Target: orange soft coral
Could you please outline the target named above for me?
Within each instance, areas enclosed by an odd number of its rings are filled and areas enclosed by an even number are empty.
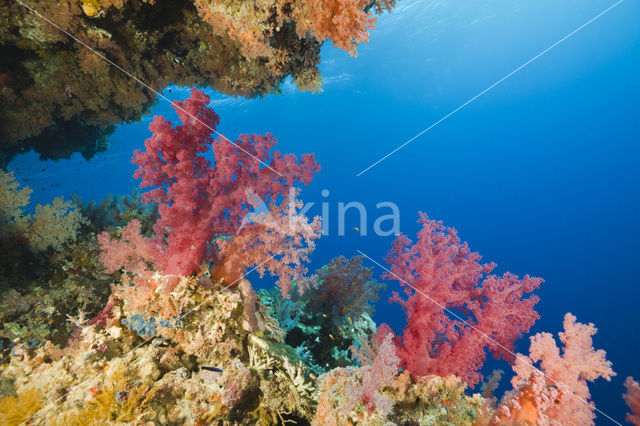
[[[375,28],[376,18],[370,13],[365,10],[370,1],[366,0],[307,0],[300,3],[294,11],[296,15],[298,34],[301,35],[309,31],[319,40],[331,39],[336,47],[340,48],[355,56],[357,46],[362,42],[367,43],[369,31]]]
[[[564,332],[559,333],[560,340],[564,345],[562,355],[551,333],[539,333],[532,337],[529,357],[519,355],[513,368],[517,375],[511,380],[515,390],[506,393],[491,424],[528,424],[545,425],[557,422],[566,425],[584,425],[593,424],[595,406],[589,401],[590,395],[587,383],[601,377],[609,381],[615,374],[611,367],[611,362],[606,360],[604,350],[594,350],[591,337],[598,331],[593,324],[583,324],[576,322],[576,317],[567,312],[564,319]],[[539,363],[540,370],[533,369],[534,363]]]
[[[631,377],[626,378],[625,385],[627,392],[624,396],[625,401],[631,410],[631,412],[626,414],[626,420],[636,426],[640,426],[640,384]]]

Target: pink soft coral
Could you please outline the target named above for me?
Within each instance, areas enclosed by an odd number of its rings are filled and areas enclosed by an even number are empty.
[[[625,385],[627,392],[624,396],[625,401],[631,410],[631,412],[626,414],[626,420],[636,426],[640,426],[640,384],[631,377],[626,378]]]
[[[576,322],[576,317],[567,312],[564,319],[564,332],[559,333],[560,340],[564,345],[562,355],[551,333],[541,333],[531,336],[530,357],[519,355],[513,368],[516,374],[511,382],[515,390],[505,395],[493,421],[494,424],[530,424],[547,425],[557,423],[569,425],[584,425],[593,424],[595,406],[589,401],[590,395],[587,382],[602,377],[609,381],[614,374],[604,350],[594,350],[591,337],[598,331],[592,323],[587,325]],[[534,369],[533,365],[539,362],[540,370]]]
[[[445,228],[442,223],[430,219],[421,212],[419,221],[423,226],[418,235],[418,241],[414,244],[404,235],[399,236],[387,257],[391,272],[385,274],[385,279],[397,279],[404,287],[409,299],[402,299],[396,292],[392,300],[400,302],[407,313],[407,324],[400,342],[398,351],[403,364],[412,375],[423,376],[430,374],[445,376],[452,374],[460,376],[469,384],[476,384],[481,377],[478,371],[483,364],[486,356],[485,349],[490,350],[495,356],[509,358],[516,339],[529,329],[539,317],[533,308],[539,299],[535,296],[523,297],[538,287],[543,279],[527,276],[521,279],[509,272],[502,276],[488,275],[497,265],[490,263],[480,264],[480,254],[470,251],[466,243],[462,243],[453,228]]]
[[[369,415],[373,413],[378,420],[387,416],[394,406],[394,400],[383,393],[386,386],[392,385],[399,369],[400,359],[397,355],[392,333],[388,326],[382,325],[369,341],[366,336],[361,336],[365,351],[351,347],[352,350],[362,363],[361,367],[336,368],[318,377],[318,405],[313,424],[331,425],[344,424],[353,424],[347,419],[358,411],[360,403]],[[361,424],[378,424],[365,416],[365,412],[361,412]]]
[[[270,151],[277,141],[270,135],[242,135],[234,143],[223,137],[213,140],[211,135],[220,119],[208,105],[210,99],[203,92],[194,89],[186,102],[174,102],[174,108],[183,124],[175,127],[161,116],[156,116],[150,126],[153,136],[145,141],[146,151],[136,151],[132,160],[138,167],[133,177],[142,179],[141,186],[154,188],[142,195],[145,202],[158,202],[160,218],[154,226],[155,235],[153,243],[155,265],[166,274],[187,275],[198,271],[202,262],[214,257],[221,237],[233,236],[239,231],[241,220],[251,211],[246,193],[250,192],[263,200],[272,201],[280,197],[285,197],[295,180],[307,185],[319,167],[312,155],[304,154],[300,162],[293,154],[283,156],[277,151]],[[210,150],[213,155],[213,162],[204,157]],[[223,277],[232,281],[240,277],[234,275]],[[281,258],[271,262],[287,262]]]
[[[104,266],[107,273],[112,273],[122,268],[130,272],[138,274],[143,274],[147,269],[148,264],[153,258],[153,251],[147,240],[140,232],[141,224],[138,220],[134,219],[129,222],[121,231],[119,237],[114,238],[106,231],[98,235],[98,241],[101,249],[100,258]]]
[[[314,239],[319,238],[321,225],[320,218],[316,217],[312,223],[308,223],[306,217],[296,214],[296,209],[301,207],[292,193],[289,200],[284,200],[281,206],[272,206],[268,218],[262,217],[253,223],[246,224],[234,239],[221,239],[217,244],[220,251],[216,254],[217,266],[212,272],[212,277],[232,282],[242,276],[246,269],[253,267],[262,277],[267,270],[273,275],[278,277],[277,283],[284,297],[288,299],[293,279],[301,283],[307,270],[304,265],[309,259],[309,255],[315,248]],[[279,256],[273,261],[268,259],[275,254]],[[301,293],[305,289],[299,285],[298,289]]]
[[[377,346],[377,352],[370,365],[365,365],[361,367],[362,377],[362,383],[353,396],[355,400],[360,399],[370,412],[376,409],[385,413],[390,411],[393,405],[393,400],[380,394],[379,391],[384,386],[392,383],[398,371],[400,363],[400,359],[396,354],[392,331],[383,325],[379,329],[377,333],[373,338]]]

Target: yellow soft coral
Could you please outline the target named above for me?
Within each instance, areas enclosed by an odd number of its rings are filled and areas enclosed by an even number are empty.
[[[41,393],[35,389],[30,388],[20,393],[16,396],[18,397],[11,396],[0,399],[0,424],[9,426],[18,425],[26,421],[36,413],[39,411],[43,404],[43,401]]]
[[[10,231],[4,228],[9,227],[14,228],[24,221],[23,212],[23,208],[28,205],[32,189],[28,187],[19,188],[19,184],[15,179],[13,172],[6,172],[0,169],[0,225],[3,229],[3,233]]]
[[[28,229],[29,241],[32,248],[37,251],[42,251],[50,247],[56,250],[62,249],[62,244],[68,241],[75,241],[77,231],[81,224],[86,223],[86,220],[76,208],[72,202],[66,201],[60,197],[56,197],[51,204],[41,205],[36,206],[35,213],[29,225]]]
[[[23,208],[28,205],[32,189],[27,186],[20,188],[19,184],[15,179],[13,172],[5,172],[0,169],[0,228],[2,228],[3,238],[9,238],[21,236],[27,240],[32,250],[37,251],[43,251],[50,247],[56,250],[61,249],[63,244],[69,241],[75,241],[77,232],[81,224],[87,222],[73,203],[57,196],[50,204],[36,206],[34,215],[25,214]]]

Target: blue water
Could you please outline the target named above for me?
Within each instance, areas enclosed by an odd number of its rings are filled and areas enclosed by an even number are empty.
[[[613,4],[607,0],[523,1],[401,1],[393,14],[381,18],[369,44],[360,48],[356,59],[326,44],[322,49],[324,93],[300,94],[290,82],[283,84],[283,93],[252,101],[212,93],[214,108],[221,117],[219,130],[231,139],[241,133],[273,133],[282,152],[315,152],[323,170],[301,195],[306,202],[316,202],[308,214],[321,214],[321,202],[329,203],[329,234],[319,242],[311,268],[319,267],[338,254],[352,256],[358,249],[381,262],[393,238],[371,235],[375,219],[389,210],[376,210],[376,202],[395,202],[401,211],[401,231],[415,236],[417,210],[458,229],[471,248],[499,265],[498,270],[545,277],[537,310],[542,315],[532,331],[558,332],[565,312],[573,312],[581,322],[594,322],[599,330],[594,340],[596,348],[604,348],[618,375],[610,382],[598,381],[589,386],[598,408],[619,421],[624,419],[623,380],[630,375],[640,378],[637,355],[640,350],[640,279],[638,274],[640,230],[640,82],[640,3],[630,0],[624,2],[358,178],[361,171]],[[131,177],[134,169],[130,161],[132,150],[142,147],[152,113],[175,117],[167,102],[160,101],[142,122],[121,125],[110,139],[111,149],[87,162],[78,156],[66,161],[39,163],[34,155],[19,156],[10,166],[23,182],[35,188],[34,202],[47,202],[57,195],[69,195],[74,191],[87,199],[103,198],[107,193],[125,193],[138,184]],[[346,235],[338,236],[338,202],[360,201],[368,209],[368,236],[362,236],[351,227],[360,225],[355,214],[347,216]],[[377,308],[376,321],[389,323],[399,331],[405,316],[383,297]],[[189,96],[185,87],[164,91],[173,100]],[[527,353],[527,338],[520,340],[517,350]],[[598,424],[609,423],[599,415]],[[387,293],[398,286],[389,283]]]

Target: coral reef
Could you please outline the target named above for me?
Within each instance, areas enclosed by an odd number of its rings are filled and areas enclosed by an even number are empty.
[[[392,402],[392,406],[383,404],[371,411],[360,401],[354,401],[350,392],[362,382],[362,370],[353,368],[338,368],[320,377],[318,387],[319,401],[313,425],[353,425],[358,424],[375,425],[396,424],[463,425],[486,424],[491,412],[491,404],[479,394],[469,396],[464,393],[465,385],[460,379],[453,376],[443,377],[432,375],[412,379],[408,372],[403,372],[394,379],[392,383],[377,390],[381,396]]]
[[[42,0],[24,3],[39,13],[42,18],[17,2],[3,2],[0,6],[0,164],[6,164],[14,154],[34,149],[45,159],[66,158],[74,152],[80,152],[87,159],[107,148],[107,137],[118,123],[138,120],[154,102],[155,94],[149,88],[159,92],[171,84],[183,86],[209,86],[222,93],[249,97],[278,92],[280,84],[289,74],[302,90],[318,91],[322,81],[318,67],[320,47],[324,39],[332,39],[337,46],[354,54],[357,43],[366,42],[368,30],[373,30],[374,14],[390,9],[394,4],[347,0],[279,0],[275,2],[230,0],[115,1],[107,0]],[[107,62],[105,58],[147,84],[146,88]]]
[[[38,347],[48,340],[63,346],[71,334],[74,325],[67,318],[77,316],[79,311],[94,316],[103,308],[109,295],[112,277],[104,274],[95,233],[107,229],[113,229],[134,218],[148,226],[149,221],[154,221],[154,210],[140,204],[139,195],[109,197],[101,202],[86,204],[74,197],[73,221],[59,214],[48,214],[38,221],[39,227],[35,228],[30,224],[34,219],[23,210],[28,204],[30,191],[28,187],[21,188],[10,173],[0,171],[0,176],[3,180],[0,192],[2,214],[0,247],[0,362],[6,362],[13,346],[23,341],[33,347]],[[45,206],[44,210],[56,213],[55,204]],[[43,251],[44,241],[54,242]],[[30,233],[34,228],[40,231],[35,236]]]
[[[14,348],[11,363],[3,367],[2,378],[13,382],[15,395],[5,397],[1,407],[10,407],[0,413],[24,420],[46,405],[47,400],[54,401],[55,409],[48,408],[33,421],[72,424],[94,424],[105,422],[207,423],[213,418],[250,424],[268,424],[293,416],[310,418],[314,406],[312,377],[292,349],[276,339],[265,337],[268,328],[261,322],[261,329],[252,334],[243,327],[243,301],[239,289],[230,289],[206,279],[182,278],[171,293],[162,290],[163,276],[158,275],[146,284],[154,291],[147,292],[124,283],[114,286],[108,315],[104,315],[104,321],[87,321],[82,314],[76,321],[75,338],[65,350],[58,350],[48,343],[38,349]],[[13,400],[30,401],[18,414],[11,405]],[[216,366],[220,371],[211,371],[201,367]],[[34,389],[43,389],[43,394],[33,395]]]
[[[417,242],[400,235],[386,258],[391,267],[384,277],[399,281],[408,296],[393,295],[408,315],[404,335],[396,335],[387,324],[376,325],[372,318],[382,287],[360,258],[337,257],[309,276],[305,266],[320,231],[320,222],[296,213],[301,208],[294,182],[309,183],[319,168],[312,155],[297,157],[272,150],[276,142],[272,136],[243,135],[234,143],[211,136],[219,120],[202,92],[194,90],[188,100],[173,104],[183,124],[175,126],[158,116],[154,119],[145,152],[135,152],[136,175],[150,191],[88,203],[58,199],[28,215],[30,188],[19,186],[12,174],[0,171],[0,206],[3,255],[0,264],[0,424],[35,424],[93,425],[102,424],[388,425],[593,424],[595,414],[587,382],[615,375],[604,351],[593,349],[594,324],[579,324],[571,313],[565,316],[560,349],[550,333],[532,335],[529,356],[513,355],[514,341],[528,331],[538,316],[533,308],[538,299],[530,295],[543,281],[538,278],[491,274],[496,264],[483,264],[453,230],[421,214]],[[219,20],[220,30],[244,40],[247,56],[269,54],[269,32],[255,22],[246,24],[251,14],[241,8],[232,20]],[[512,389],[499,400],[495,394],[502,372],[494,372],[473,395],[468,389],[479,381],[487,350],[513,364]],[[316,3],[340,13],[355,14],[361,31],[368,27],[367,11],[384,5],[323,1]],[[77,7],[90,19],[130,6],[129,2],[88,0]],[[638,384],[627,378],[628,421],[639,425]],[[273,275],[274,287],[256,292],[246,275],[252,270]],[[341,18],[331,30],[353,35],[338,41],[356,43],[364,37]],[[314,26],[329,25],[321,17],[306,23],[316,38],[329,37]],[[198,7],[223,15],[231,12],[204,1]]]
[[[142,266],[125,256],[118,269],[110,268],[112,283],[109,298],[101,311],[88,316],[83,310],[68,316],[71,340],[34,342],[17,339],[0,368],[0,420],[4,424],[96,424],[103,423],[136,424],[349,424],[432,424],[436,425],[545,424],[554,420],[569,424],[589,424],[594,419],[586,382],[601,377],[608,379],[614,374],[602,351],[592,349],[593,325],[580,324],[568,313],[565,319],[565,332],[559,334],[565,348],[562,354],[549,333],[533,335],[529,357],[517,356],[514,366],[513,390],[506,394],[497,408],[494,393],[501,375],[497,372],[482,385],[481,393],[468,394],[464,377],[453,375],[414,375],[407,369],[402,369],[401,344],[388,326],[376,327],[370,317],[381,286],[371,279],[371,269],[362,267],[362,258],[336,258],[313,275],[294,281],[287,300],[278,289],[255,293],[246,277],[234,287],[205,273],[177,276],[152,270],[152,261]],[[124,228],[111,227],[120,236],[111,244],[123,243],[131,226],[138,239],[140,223],[136,218]],[[627,399],[633,410],[636,385],[629,379]],[[351,357],[342,354],[345,343],[350,343]],[[318,365],[317,360],[330,355],[333,361]],[[305,341],[296,346],[290,342],[305,335]],[[309,344],[313,341],[322,339],[322,345]],[[540,371],[530,366],[539,361]]]
[[[500,277],[489,273],[497,266],[492,263],[480,264],[481,256],[462,243],[454,228],[445,228],[442,223],[429,218],[421,212],[419,222],[422,226],[415,245],[404,235],[398,236],[386,258],[391,271],[384,274],[385,278],[399,281],[409,298],[403,299],[397,294],[391,299],[401,304],[407,314],[407,325],[398,343],[402,364],[412,375],[421,376],[432,374],[444,376],[455,374],[473,386],[481,377],[479,370],[484,362],[487,348],[495,357],[511,360],[515,340],[528,330],[539,317],[533,307],[538,301],[537,296],[524,297],[539,286],[543,280],[526,275],[522,279],[509,272]]]

